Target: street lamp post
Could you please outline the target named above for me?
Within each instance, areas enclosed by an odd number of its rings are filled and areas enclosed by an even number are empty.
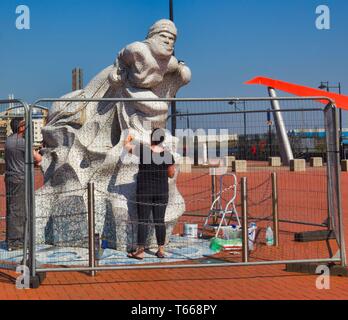
[[[267,118],[268,132],[268,136],[269,152],[269,157],[272,157],[273,150],[272,149],[272,126],[273,124],[271,118],[271,112],[269,111],[267,111]]]
[[[179,118],[181,121],[186,115],[186,129],[190,129],[190,123],[188,113],[189,115],[188,109],[186,109],[186,114],[181,111],[182,110],[178,110],[180,109],[176,110],[176,114]],[[183,148],[184,152],[183,153],[183,157],[186,157],[187,155],[187,147],[188,143],[186,137],[183,137]]]
[[[246,160],[246,153],[247,131],[247,125],[246,127],[247,116],[245,110],[246,112],[246,101],[243,101],[243,117],[244,135],[243,152],[244,156],[244,160]],[[234,106],[235,110],[238,111],[236,110],[240,111],[240,110],[237,106],[237,102],[235,101],[231,101],[230,100],[229,105]]]
[[[244,131],[245,142],[246,142],[247,132],[246,124],[247,118],[246,111],[245,113],[246,109],[246,101],[243,101],[243,111],[244,111],[243,115]],[[244,143],[244,160],[248,160],[245,158],[247,157],[246,154],[246,143]]]
[[[173,21],[174,21],[174,17],[173,4],[173,0],[169,0],[169,12],[170,20]]]
[[[186,111],[187,115],[186,120],[187,118],[187,129],[190,129],[190,120],[188,114],[189,114],[188,109]]]
[[[340,154],[341,159],[345,158],[345,154],[343,148],[343,137],[342,139],[343,131],[342,110],[341,107],[340,109],[339,107],[339,126],[340,132],[339,136]],[[319,84],[321,85],[317,88],[324,90],[325,89],[328,91],[326,92],[330,92],[330,89],[338,89],[339,94],[341,94],[341,83],[339,82],[337,86],[330,86],[328,81],[323,81]]]
[[[171,122],[171,127],[172,135],[175,136],[176,124],[177,126],[176,119],[177,114],[176,107],[176,103],[177,102],[173,101],[171,103],[171,115],[172,113]],[[174,22],[174,13],[173,4],[173,0],[169,0],[169,16],[170,20]],[[175,53],[172,54],[175,55]]]
[[[190,129],[190,122],[188,109],[186,109],[186,113],[183,112],[179,109],[177,109],[176,112],[177,118],[178,116],[181,121],[185,116],[186,118],[186,129]]]

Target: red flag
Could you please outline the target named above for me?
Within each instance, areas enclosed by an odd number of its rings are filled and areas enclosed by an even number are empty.
[[[333,100],[337,107],[348,110],[348,96],[338,94],[329,92],[322,90],[290,83],[279,80],[272,79],[264,77],[257,77],[253,79],[246,82],[245,84],[257,84],[262,85],[276,89],[293,94],[299,96],[303,97],[314,96],[327,97]],[[326,104],[329,102],[317,100],[320,102]]]

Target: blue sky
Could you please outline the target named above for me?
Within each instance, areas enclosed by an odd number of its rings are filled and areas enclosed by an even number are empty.
[[[179,93],[180,97],[266,96],[265,87],[247,86],[242,83],[258,74],[310,86],[318,86],[321,81],[342,82],[343,93],[348,94],[348,46],[347,42],[348,24],[348,1],[344,0],[281,0],[174,0],[175,20],[179,33],[175,54],[188,64],[193,74],[192,82]],[[119,50],[127,44],[137,40],[143,40],[150,25],[158,19],[168,17],[168,0],[21,0],[0,0],[0,97],[6,97],[10,93],[30,102],[40,97],[59,97],[71,90],[71,70],[78,65],[85,71],[85,84],[100,70],[113,62]],[[331,8],[331,30],[317,30],[315,26],[315,8],[322,3]],[[31,30],[20,31],[15,28],[16,6],[22,4],[28,5],[31,11]]]

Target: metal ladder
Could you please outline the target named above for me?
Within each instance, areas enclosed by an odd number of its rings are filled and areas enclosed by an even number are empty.
[[[235,203],[237,195],[237,184],[238,186],[237,178],[235,174],[231,173],[231,174],[220,175],[220,189],[218,195],[212,203],[208,214],[205,220],[200,236],[203,237],[205,230],[213,230],[216,232],[214,237],[218,237],[221,227],[230,225],[234,215],[240,228],[241,226],[240,220],[239,218]],[[229,176],[233,176],[233,182],[230,188],[232,188],[232,195],[231,199],[227,202],[225,207],[223,209],[222,202],[222,197],[224,192],[223,185],[223,178]],[[210,219],[213,219],[214,223],[213,224],[209,224]]]

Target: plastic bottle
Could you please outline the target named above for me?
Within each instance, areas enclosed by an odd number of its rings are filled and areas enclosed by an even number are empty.
[[[266,232],[266,242],[267,246],[273,246],[274,244],[274,237],[272,228],[269,226],[268,225]]]
[[[101,239],[101,249],[105,250],[106,249],[108,248],[108,243],[107,239],[103,236]]]
[[[250,251],[253,251],[254,249],[254,244],[256,235],[256,231],[257,227],[256,223],[250,223],[248,231],[248,240],[249,238],[248,246]]]

